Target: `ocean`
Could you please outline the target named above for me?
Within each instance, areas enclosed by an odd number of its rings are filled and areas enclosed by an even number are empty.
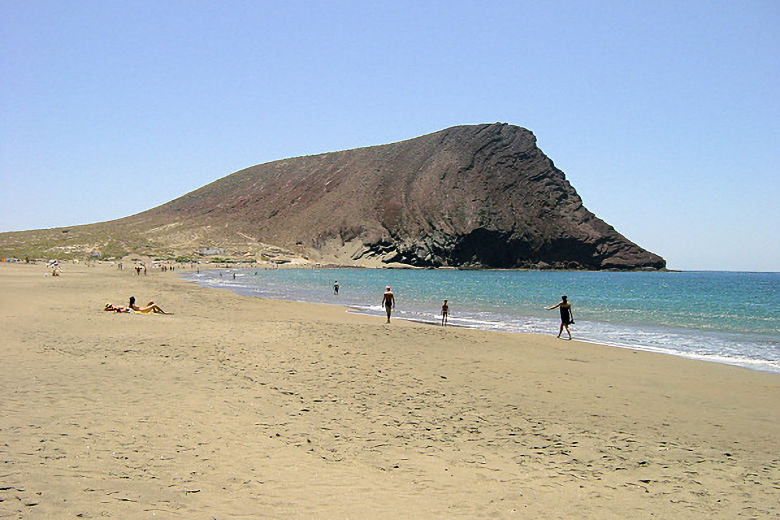
[[[718,272],[602,272],[485,270],[327,269],[306,268],[284,269],[249,269],[211,270],[188,274],[188,278],[204,286],[229,289],[242,294],[259,297],[343,305],[353,312],[384,316],[380,303],[386,284],[391,286],[396,298],[395,318],[439,324],[442,299],[449,299],[449,325],[521,333],[558,334],[560,311],[544,309],[559,302],[561,295],[567,294],[576,322],[571,328],[574,339],[620,347],[645,350],[735,365],[780,374],[780,273]],[[337,279],[340,285],[339,295],[334,295],[333,285]]]

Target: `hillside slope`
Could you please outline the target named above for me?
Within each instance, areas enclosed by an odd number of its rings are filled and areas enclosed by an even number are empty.
[[[80,233],[105,235],[104,240],[124,240],[122,247],[182,251],[210,245],[252,254],[272,245],[321,262],[370,264],[401,263],[417,266],[538,267],[601,269],[661,269],[666,261],[629,241],[584,207],[580,198],[559,169],[537,148],[535,136],[525,129],[504,123],[455,127],[398,143],[282,160],[254,166],[232,174],[156,208],[112,222],[71,228],[68,239],[75,244]]]

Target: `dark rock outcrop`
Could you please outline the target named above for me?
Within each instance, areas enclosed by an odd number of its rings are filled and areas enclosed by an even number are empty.
[[[503,123],[455,127],[398,143],[277,161],[244,169],[150,211],[123,220],[128,226],[169,225],[179,234],[190,230],[217,243],[238,235],[293,250],[311,257],[359,261],[370,259],[421,266],[528,267],[594,269],[664,269],[666,261],[631,242],[585,208],[581,200],[564,175],[536,145],[535,135],[525,129]]]

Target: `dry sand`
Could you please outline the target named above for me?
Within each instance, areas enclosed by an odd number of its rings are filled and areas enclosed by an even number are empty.
[[[178,279],[177,274],[152,272],[146,277],[104,266],[65,265],[62,277],[49,277],[42,266],[0,264],[0,391],[0,518],[238,519],[245,518],[777,518],[780,514],[780,376],[733,367],[544,337],[440,327],[347,314],[342,307],[265,300],[202,288]],[[174,316],[103,313],[103,303],[125,304],[131,294],[143,303],[152,298]]]

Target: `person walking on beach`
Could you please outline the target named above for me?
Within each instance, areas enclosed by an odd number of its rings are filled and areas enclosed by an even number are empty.
[[[561,323],[557,337],[559,339],[565,326],[565,328],[568,334],[568,340],[572,339],[571,333],[569,327],[570,324],[574,324],[573,314],[571,308],[571,303],[567,301],[567,295],[562,295],[562,301],[551,307],[545,308],[548,310],[552,310],[556,308],[560,308],[561,319]]]
[[[446,326],[448,318],[448,313],[449,309],[448,304],[448,300],[444,298],[443,303],[441,310],[442,318],[442,323],[441,321],[442,326]]]
[[[338,295],[339,293],[339,288],[340,286],[338,281],[334,281],[334,286],[333,284],[334,291],[334,295]]]
[[[383,295],[382,304],[386,311],[387,315],[387,323],[390,323],[391,310],[395,307],[395,298],[390,286],[386,286],[386,289]]]

